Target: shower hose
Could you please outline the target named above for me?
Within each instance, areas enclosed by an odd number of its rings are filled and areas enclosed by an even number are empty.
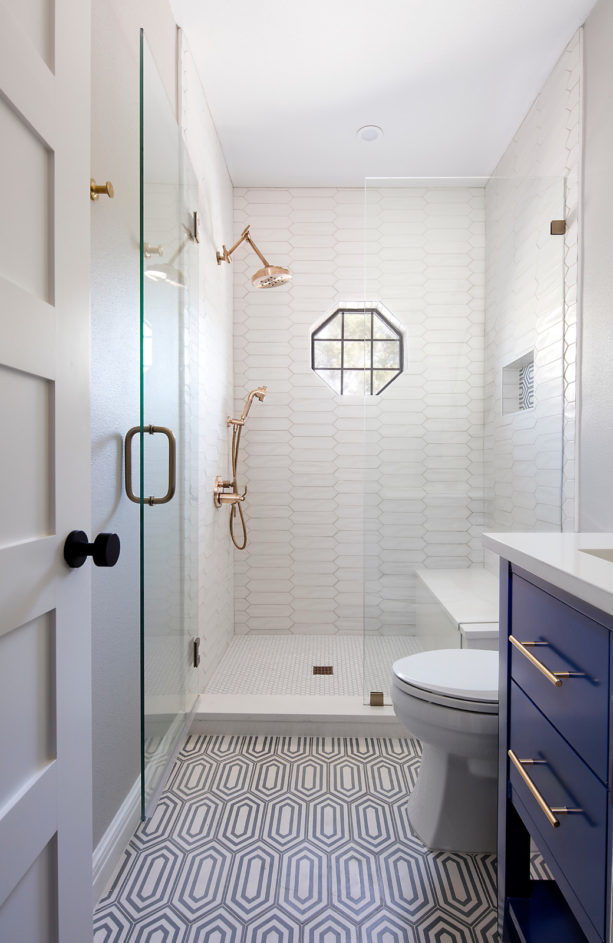
[[[241,503],[237,502],[231,506],[229,521],[230,536],[235,547],[239,550],[245,549],[247,542],[247,529]],[[238,494],[237,475],[238,458],[242,425],[233,425],[231,453],[232,471],[232,486],[234,494]],[[242,542],[238,543],[234,530],[237,513],[241,523],[242,535]]]

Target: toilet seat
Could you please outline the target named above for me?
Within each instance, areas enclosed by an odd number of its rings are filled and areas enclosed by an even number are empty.
[[[418,653],[398,660],[393,664],[394,682],[396,687],[411,696],[456,709],[484,713],[498,713],[498,656],[496,652],[468,649],[445,649]]]

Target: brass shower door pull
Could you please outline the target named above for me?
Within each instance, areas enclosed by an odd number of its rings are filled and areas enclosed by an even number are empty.
[[[169,428],[150,425],[143,427],[143,432],[151,434],[161,433],[167,437],[169,449],[168,478],[168,488],[166,494],[161,497],[150,496],[143,501],[150,506],[164,504],[170,502],[174,496],[176,489],[176,438]],[[128,498],[135,503],[140,504],[141,499],[134,494],[132,487],[132,442],[135,436],[141,432],[141,426],[131,428],[126,434],[124,447],[125,455],[125,489]]]
[[[102,185],[97,185],[94,179],[90,177],[90,199],[93,201],[97,201],[100,195],[106,195],[110,198],[114,198],[114,189],[112,183],[109,181]]]

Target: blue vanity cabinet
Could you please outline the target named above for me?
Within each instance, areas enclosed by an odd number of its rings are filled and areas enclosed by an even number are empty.
[[[501,565],[499,834],[498,865],[499,925],[503,943],[611,943],[611,784],[610,715],[613,618],[504,560]],[[533,882],[530,877],[530,843],[532,838],[555,880]]]

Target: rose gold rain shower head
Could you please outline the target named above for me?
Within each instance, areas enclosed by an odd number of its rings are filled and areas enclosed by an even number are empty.
[[[264,267],[256,272],[251,279],[252,284],[258,288],[273,288],[291,281],[292,275],[288,269],[278,266],[272,266],[265,258],[251,238],[249,224],[243,231],[239,240],[228,250],[225,245],[221,246],[223,250],[220,254],[219,250],[216,254],[218,266],[223,261],[230,262],[233,253],[243,241],[247,242],[255,252],[263,263]]]

